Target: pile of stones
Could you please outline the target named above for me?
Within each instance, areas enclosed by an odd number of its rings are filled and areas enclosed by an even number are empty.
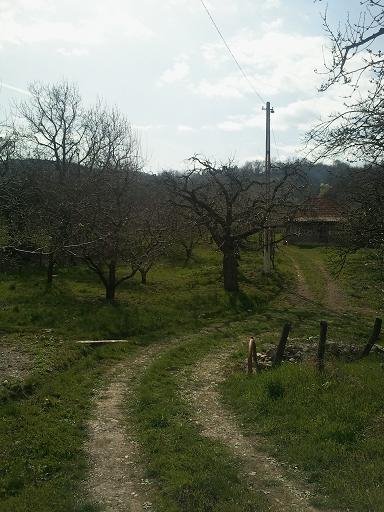
[[[311,337],[302,342],[290,339],[291,344],[287,344],[284,355],[283,360],[290,363],[298,363],[315,361],[316,359],[318,344],[316,337]],[[339,343],[328,339],[326,347],[326,353],[327,357],[349,361],[357,359],[361,353],[361,347],[351,344]],[[266,368],[272,367],[276,352],[276,346],[272,345],[264,345],[264,351],[257,353],[257,356],[259,367]]]

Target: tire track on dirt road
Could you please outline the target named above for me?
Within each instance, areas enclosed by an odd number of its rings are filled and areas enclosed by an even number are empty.
[[[270,498],[270,510],[276,512],[319,512],[321,511],[310,504],[310,500],[314,492],[302,482],[294,481],[288,477],[284,468],[272,457],[266,455],[265,442],[257,436],[248,437],[244,435],[238,425],[235,417],[222,404],[218,387],[225,378],[224,368],[231,353],[226,346],[224,350],[212,352],[195,366],[190,379],[185,378],[182,387],[183,393],[195,412],[195,420],[202,428],[202,435],[221,442],[230,449],[241,462],[243,469],[243,476],[254,491],[262,492]],[[327,512],[322,508],[322,512]]]
[[[312,260],[313,266],[313,272],[316,272],[321,275],[324,281],[324,292],[322,300],[316,297],[314,293],[309,286],[301,267],[300,264],[294,256],[290,256],[293,265],[296,281],[296,292],[290,295],[294,295],[298,298],[314,304],[320,305],[337,314],[345,312],[348,308],[348,299],[344,291],[335,280],[323,263],[314,259]]]
[[[145,478],[140,446],[136,439],[133,423],[130,416],[131,405],[134,399],[134,390],[135,384],[153,360],[167,345],[162,344],[154,346],[141,348],[138,354],[115,365],[106,376],[107,385],[100,390],[94,400],[94,414],[88,425],[89,439],[86,448],[89,457],[90,471],[85,487],[88,498],[106,512],[140,512],[153,510],[151,496],[154,491],[154,484]]]

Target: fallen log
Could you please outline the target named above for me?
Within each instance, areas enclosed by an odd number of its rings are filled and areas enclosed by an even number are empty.
[[[104,344],[123,343],[129,343],[129,341],[127,340],[79,340],[81,341],[76,341],[76,343],[81,344],[87,345],[98,344]]]

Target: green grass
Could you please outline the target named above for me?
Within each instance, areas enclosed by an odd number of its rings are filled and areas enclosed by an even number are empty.
[[[125,337],[151,335],[160,331],[166,334],[174,334],[183,330],[193,330],[216,320],[232,320],[240,314],[246,315],[261,308],[271,293],[278,293],[282,283],[278,278],[268,281],[259,273],[260,257],[253,253],[244,255],[242,262],[242,293],[238,296],[229,295],[223,291],[220,273],[220,255],[209,248],[201,247],[198,252],[199,261],[188,267],[176,266],[165,263],[155,267],[148,277],[149,283],[144,287],[137,278],[123,284],[117,291],[117,305],[105,304],[103,289],[95,275],[83,266],[59,269],[53,289],[50,293],[46,292],[44,273],[35,269],[18,274],[3,274],[0,284],[0,292],[3,302],[0,311],[0,324],[3,332],[34,332],[49,328],[68,339]]]
[[[211,334],[189,336],[158,359],[145,374],[138,388],[136,414],[138,435],[146,452],[148,476],[158,482],[159,491],[155,505],[156,510],[169,512],[176,511],[226,512],[266,510],[266,497],[260,493],[253,495],[239,476],[239,461],[233,458],[229,449],[200,435],[198,427],[194,425],[190,418],[192,413],[179,393],[179,374],[181,370],[186,378],[191,367],[203,356],[223,342],[223,333],[216,335]],[[261,260],[250,252],[243,255],[243,267],[245,271],[241,277],[243,291],[237,295],[226,295],[226,314],[220,317],[221,324],[226,326],[227,338],[246,331],[251,317],[260,330],[265,320],[264,312],[271,301],[278,296],[284,284],[283,276],[279,274],[269,277],[264,276],[258,269]],[[203,302],[205,308],[209,308],[209,303]]]
[[[324,276],[319,269],[319,265],[324,264],[323,257],[323,249],[316,247],[306,247],[289,246],[284,248],[285,254],[297,261],[310,291],[312,292],[314,299],[321,302],[325,299],[325,280]]]
[[[384,441],[382,428],[384,399],[380,389],[384,373],[382,362],[373,356],[366,360],[349,363],[327,361],[325,374],[321,377],[311,366],[284,364],[278,369],[250,378],[238,370],[233,372],[222,387],[223,399],[237,413],[247,432],[257,433],[265,438],[268,449],[277,459],[298,467],[317,488],[317,505],[360,511],[379,512],[383,510]],[[318,321],[323,318],[329,322],[328,339],[341,343],[353,343],[362,347],[369,337],[374,317],[364,317],[351,313],[332,313],[318,305],[310,303],[293,307],[279,297],[275,302],[276,310],[265,310],[264,316],[268,317],[269,325],[265,330],[265,322],[255,322],[254,329],[259,350],[265,343],[276,343],[282,322],[289,320],[293,323],[293,330],[290,336],[290,343],[312,340],[315,345],[318,338]],[[319,260],[332,269],[328,251],[322,249],[290,248],[286,251],[299,262],[310,288],[319,300],[324,296],[324,282],[317,278],[313,268]],[[344,278],[346,294],[350,293],[360,259]],[[367,284],[367,290],[376,278],[367,266],[365,271],[356,279]],[[234,355],[234,367],[239,369],[245,360],[246,346],[243,350]],[[371,305],[372,295],[366,296],[366,305]],[[253,319],[248,324],[252,328]]]
[[[349,297],[351,302],[355,307],[370,310],[380,316],[384,314],[384,278],[373,252],[369,250],[361,250],[348,257],[346,264],[340,274],[340,279]],[[327,261],[328,265],[331,270],[337,270],[337,252],[330,250],[327,253]]]
[[[186,340],[160,357],[150,368],[139,385],[136,411],[138,436],[146,452],[147,460],[148,476],[158,482],[160,492],[156,499],[155,509],[161,512],[235,512],[239,511],[254,512],[266,509],[266,498],[261,494],[253,495],[239,475],[239,462],[231,455],[230,450],[218,443],[201,436],[198,427],[190,420],[191,412],[188,406],[182,399],[178,383],[180,370],[186,370],[208,352],[222,343],[222,335],[211,335]]]
[[[0,471],[0,511],[28,512],[32,510],[44,512],[49,510],[83,512],[94,510],[91,504],[84,503],[78,507],[76,496],[87,471],[83,448],[86,436],[85,427],[89,414],[93,391],[100,383],[104,368],[116,358],[128,357],[138,344],[144,345],[181,332],[198,330],[201,326],[214,322],[245,318],[264,307],[265,300],[278,294],[282,284],[281,277],[266,278],[254,270],[254,255],[248,255],[249,273],[255,273],[252,283],[246,273],[242,276],[243,292],[237,296],[227,294],[222,291],[217,253],[201,248],[199,254],[199,262],[189,267],[176,267],[164,263],[154,270],[146,287],[133,280],[119,290],[118,303],[112,306],[103,303],[103,290],[93,274],[81,267],[60,269],[52,293],[46,293],[44,273],[37,271],[2,275],[0,289],[3,299],[0,315],[2,330],[1,344],[16,347],[27,354],[31,361],[30,373],[24,381],[8,379],[0,387],[0,402],[1,434],[0,448],[2,467]],[[129,339],[133,342],[121,348],[84,349],[69,340],[88,338],[120,337]]]
[[[78,505],[76,497],[87,471],[83,450],[93,391],[102,381],[104,368],[115,360],[130,356],[140,346],[185,333],[189,335],[178,350],[171,349],[150,367],[139,387],[137,418],[141,438],[147,450],[149,474],[159,480],[161,491],[157,498],[160,511],[224,511],[229,512],[261,510],[265,505],[263,496],[253,496],[239,479],[239,461],[234,459],[227,448],[201,437],[198,429],[190,420],[191,411],[178,394],[179,369],[186,371],[202,357],[221,343],[223,335],[189,336],[207,324],[225,325],[225,337],[233,339],[256,334],[258,346],[277,341],[283,323],[289,319],[294,325],[291,337],[301,341],[317,335],[319,319],[329,320],[329,336],[331,340],[363,344],[369,335],[373,318],[347,314],[333,314],[317,304],[305,303],[293,306],[280,292],[293,284],[290,263],[284,251],[279,251],[279,273],[267,278],[260,272],[261,258],[250,251],[243,253],[241,261],[241,292],[236,295],[223,293],[220,275],[220,255],[209,248],[199,247],[195,264],[183,267],[164,262],[149,274],[149,285],[143,286],[135,279],[118,288],[117,305],[107,305],[103,299],[103,290],[95,276],[83,267],[59,269],[52,292],[46,294],[44,273],[34,269],[23,273],[3,274],[0,283],[1,302],[0,309],[1,343],[19,347],[30,356],[32,363],[30,375],[24,382],[11,381],[0,386],[0,435],[1,468],[0,473],[0,511],[13,512],[45,511],[88,512],[95,510],[89,502]],[[330,384],[320,382],[310,369],[287,366],[261,377],[263,384],[259,389],[256,379],[246,379],[241,370],[235,371],[223,388],[227,402],[233,404],[248,426],[260,430],[281,458],[299,465],[336,504],[337,499],[355,507],[364,501],[364,484],[369,491],[371,507],[356,510],[381,510],[377,504],[383,496],[376,486],[382,466],[378,459],[382,456],[380,412],[381,367],[374,359],[354,365],[336,365],[327,376]],[[313,261],[328,263],[327,256],[322,249],[298,249],[289,247],[302,266],[309,285],[320,300],[324,295],[324,283],[313,270]],[[111,337],[125,338],[133,341],[122,348],[82,349],[70,340]],[[332,465],[339,468],[340,482],[361,480],[362,486],[355,485],[350,501],[345,502],[349,487],[336,494],[337,477]],[[283,424],[290,433],[284,444],[271,426]],[[368,283],[375,279],[369,266],[359,279]],[[265,421],[259,423],[260,405],[269,401]],[[347,293],[351,292],[353,271],[343,277]],[[319,463],[312,445],[323,446],[323,457]],[[306,447],[302,456],[299,452],[303,425]],[[246,396],[254,406],[247,412],[241,408]],[[237,369],[244,358],[246,346],[236,359]],[[313,420],[319,412],[315,403],[322,404],[323,417]],[[370,291],[360,300],[369,302],[373,296]],[[318,464],[331,470],[315,471]],[[346,462],[343,467],[335,461],[338,457]],[[368,405],[362,404],[365,393]]]
[[[76,362],[68,369],[55,375],[44,383],[29,397],[22,400],[8,401],[1,407],[0,440],[2,459],[2,466],[0,472],[0,510],[6,512],[25,512],[31,510],[42,512],[55,510],[65,512],[76,509],[74,491],[78,480],[83,477],[86,467],[82,447],[85,437],[84,422],[89,413],[90,397],[100,375],[100,367],[95,356],[87,356]]]
[[[225,383],[222,389],[225,399],[237,413],[250,432],[257,433],[266,439],[270,452],[279,459],[299,467],[316,486],[319,496],[329,496],[329,498],[318,498],[317,504],[362,512],[382,511],[384,502],[384,440],[383,421],[384,399],[381,388],[378,384],[383,378],[383,367],[373,358],[365,361],[351,364],[340,363],[329,366],[324,376],[319,376],[315,369],[307,366],[287,364],[271,372],[265,372],[255,378],[249,378],[243,374],[234,374]]]
[[[91,398],[102,382],[104,369],[115,360],[131,356],[139,348],[139,344],[131,343],[122,347],[108,346],[85,350],[82,357],[72,361],[53,373],[34,377],[33,388],[28,395],[22,392],[6,400],[0,407],[0,450],[2,462],[0,472],[0,512],[28,512],[32,510],[40,512],[93,512],[98,510],[80,494],[80,486],[87,472],[87,462],[83,446],[87,437],[86,426],[91,410]]]

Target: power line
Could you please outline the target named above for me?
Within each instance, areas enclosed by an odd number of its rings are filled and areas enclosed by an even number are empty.
[[[239,62],[225,38],[221,30],[212,15],[204,1],[205,0],[200,0],[200,1],[208,16],[215,29],[223,42],[228,51],[242,75],[249,85],[257,97],[264,103],[266,103],[266,101],[256,89],[251,80]],[[275,133],[272,127],[272,131],[274,142],[274,144],[278,158],[280,161],[280,156],[277,144]]]
[[[264,103],[266,103],[265,99],[264,99],[256,89],[236,57],[226,40],[222,32],[213,17],[207,6],[204,1],[205,0],[200,0],[200,1],[212,23],[234,61],[244,78],[258,98]]]

